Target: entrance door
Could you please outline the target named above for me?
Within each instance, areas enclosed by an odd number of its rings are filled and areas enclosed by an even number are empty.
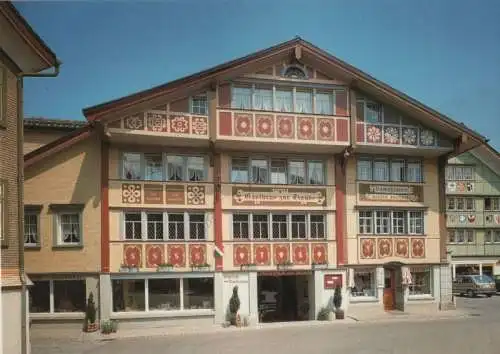
[[[384,269],[384,285],[383,302],[385,311],[390,311],[395,309],[395,270],[391,269]]]

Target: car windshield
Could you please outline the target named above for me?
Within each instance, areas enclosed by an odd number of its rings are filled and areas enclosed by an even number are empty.
[[[493,282],[493,279],[490,277],[486,275],[475,275],[471,277],[477,282],[480,283],[486,283]]]

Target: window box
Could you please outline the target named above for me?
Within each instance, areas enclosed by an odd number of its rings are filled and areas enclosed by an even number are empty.
[[[157,272],[168,272],[173,270],[173,265],[171,264],[159,264],[157,268]]]
[[[202,272],[205,271],[209,271],[210,269],[210,265],[207,263],[203,264],[197,265],[191,265],[192,270],[194,271],[198,271]]]
[[[288,261],[277,265],[277,269],[280,270],[286,270],[292,267],[293,267],[294,264],[292,262]]]
[[[255,271],[257,267],[258,266],[254,263],[251,263],[247,264],[242,264],[240,267],[241,271]]]
[[[328,267],[328,263],[313,263],[312,266],[312,268],[316,270],[327,269]]]
[[[139,270],[137,266],[120,265],[120,272],[138,272]]]

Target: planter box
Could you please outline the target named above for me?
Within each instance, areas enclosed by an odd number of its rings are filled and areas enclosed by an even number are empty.
[[[173,266],[158,266],[157,268],[157,272],[169,272],[173,270]]]
[[[312,267],[314,269],[319,269],[317,270],[326,269],[328,268],[328,264],[313,264]]]
[[[285,270],[289,269],[293,267],[293,264],[278,264],[277,267],[278,270]]]
[[[252,265],[248,264],[250,265],[241,265],[241,268],[240,266],[241,271],[255,271],[257,267],[255,264],[250,264]]]
[[[192,271],[205,272],[209,271],[210,269],[210,267],[208,266],[194,266],[196,267],[192,267]]]
[[[127,267],[120,267],[119,272],[129,272],[129,268]]]

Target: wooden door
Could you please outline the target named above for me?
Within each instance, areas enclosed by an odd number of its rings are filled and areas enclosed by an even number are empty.
[[[392,269],[385,269],[384,274],[385,281],[384,282],[383,303],[385,311],[390,311],[395,309],[395,271]]]

